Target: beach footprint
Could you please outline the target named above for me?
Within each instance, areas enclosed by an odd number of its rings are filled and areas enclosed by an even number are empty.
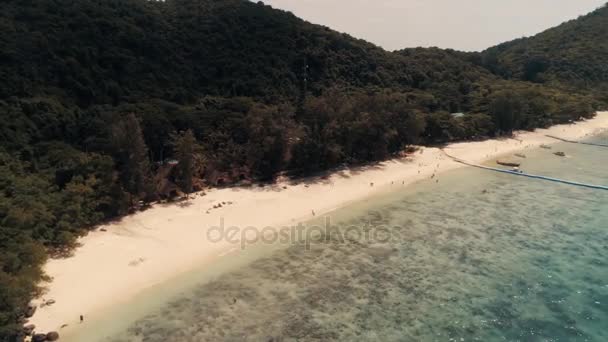
[[[135,267],[139,265],[145,261],[145,259],[140,257],[140,258],[130,261],[128,265],[132,267]]]

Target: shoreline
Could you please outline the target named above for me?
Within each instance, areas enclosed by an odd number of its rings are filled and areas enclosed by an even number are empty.
[[[77,241],[80,245],[69,258],[51,259],[44,265],[44,271],[53,280],[45,285],[48,291],[32,302],[39,306],[43,300],[55,300],[54,304],[38,308],[28,323],[36,325],[36,331],[57,331],[62,334],[61,326],[68,323],[68,328],[78,324],[79,316],[100,312],[125,302],[147,289],[160,284],[192,269],[212,264],[228,256],[240,246],[227,241],[211,242],[206,235],[210,227],[218,225],[223,217],[226,226],[257,227],[294,225],[328,213],[371,196],[397,190],[437,174],[465,166],[448,159],[439,148],[423,148],[406,157],[385,161],[377,164],[332,172],[328,176],[307,178],[294,181],[280,181],[275,184],[261,187],[210,189],[204,197],[197,193],[187,202],[171,204],[156,204],[150,209],[123,218],[117,222],[100,226]],[[561,142],[544,135],[549,134],[572,140],[579,140],[608,129],[608,112],[604,112],[589,120],[528,132],[519,132],[512,138],[450,144],[444,149],[452,155],[470,162],[477,163],[527,149]]]

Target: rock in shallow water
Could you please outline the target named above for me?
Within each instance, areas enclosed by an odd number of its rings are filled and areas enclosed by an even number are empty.
[[[57,341],[59,339],[59,335],[58,333],[53,331],[46,334],[46,340],[49,341]]]
[[[32,338],[31,342],[43,342],[47,340],[47,335],[45,334],[35,334]]]

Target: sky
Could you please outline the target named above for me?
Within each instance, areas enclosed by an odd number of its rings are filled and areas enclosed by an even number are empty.
[[[607,0],[263,0],[266,4],[289,11],[310,22],[327,26],[333,29],[371,42],[388,50],[394,50],[410,47],[426,47],[433,46],[468,51],[479,51],[502,42],[535,34],[566,21],[587,13],[605,4]]]

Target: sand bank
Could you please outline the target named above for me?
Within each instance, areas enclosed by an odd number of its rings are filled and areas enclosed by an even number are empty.
[[[205,196],[195,195],[187,202],[179,204],[157,204],[152,209],[126,217],[118,222],[102,226],[79,240],[80,246],[70,258],[49,260],[44,269],[53,280],[46,285],[47,291],[36,303],[51,299],[56,300],[53,305],[41,307],[29,321],[36,325],[36,331],[61,331],[60,327],[65,324],[72,326],[79,323],[79,315],[88,315],[125,302],[142,291],[198,266],[225,258],[238,251],[239,244],[223,240],[219,242],[210,241],[207,234],[210,227],[217,226],[223,217],[225,226],[256,227],[292,225],[312,218],[385,191],[394,191],[424,178],[436,177],[439,173],[463,166],[450,160],[438,148],[423,148],[410,156],[364,167],[336,171],[326,176],[299,180],[295,182],[284,181],[270,186],[259,187],[216,189],[208,191]],[[558,142],[544,135],[549,134],[573,140],[580,139],[608,128],[608,113],[600,113],[596,118],[571,125],[562,125],[533,132],[520,132],[512,139],[504,139],[452,144],[445,148],[452,155],[476,163],[508,153]]]

